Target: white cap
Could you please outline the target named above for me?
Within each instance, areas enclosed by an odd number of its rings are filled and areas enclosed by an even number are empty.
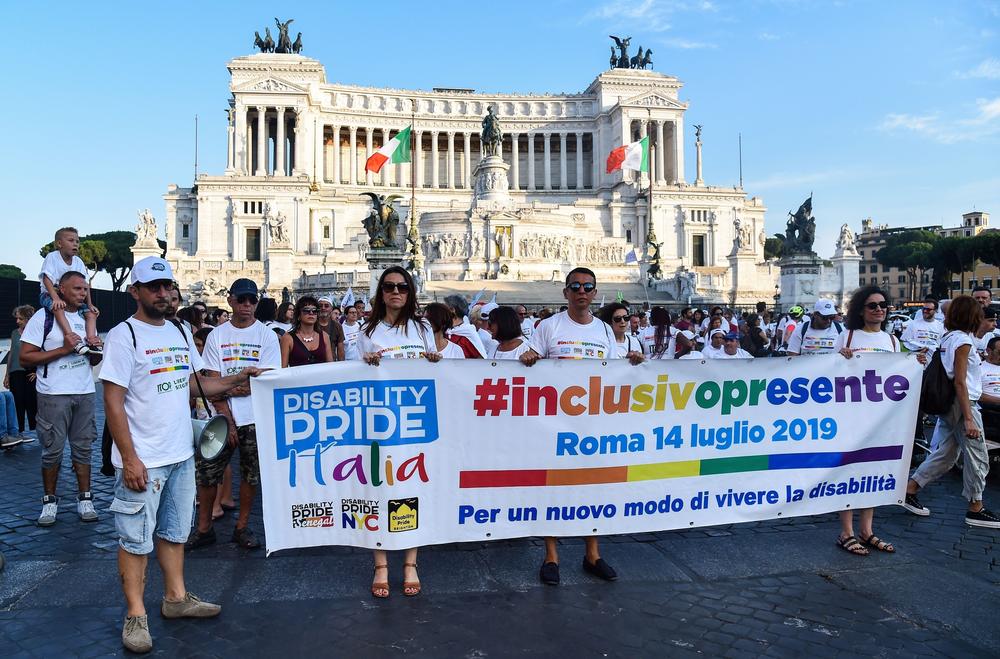
[[[487,318],[492,311],[501,305],[491,302],[483,305],[479,308],[480,318]]]
[[[835,305],[830,299],[818,299],[814,306],[813,312],[818,313],[823,316],[835,316],[837,313]]]
[[[683,336],[690,341],[694,341],[696,337],[695,333],[689,330],[682,330],[679,334]]]
[[[323,296],[319,298],[318,297],[317,303],[321,303],[325,302],[333,306],[333,302],[330,296]]]
[[[144,284],[154,281],[167,280],[173,280],[174,278],[171,267],[168,262],[159,257],[150,256],[142,259],[135,263],[131,271],[130,280],[131,284],[139,283]]]
[[[716,328],[711,331],[709,335],[709,340],[717,334],[721,334],[721,335],[725,336],[727,332],[724,330],[720,328]]]

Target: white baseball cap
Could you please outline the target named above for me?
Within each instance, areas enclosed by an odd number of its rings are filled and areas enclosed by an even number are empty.
[[[683,336],[690,341],[694,341],[696,337],[695,333],[689,330],[682,330],[679,334]]]
[[[480,314],[480,318],[486,319],[492,311],[501,305],[491,302],[486,304],[479,308]]]
[[[830,299],[818,299],[814,306],[813,312],[825,316],[835,316],[837,313],[835,305]]]
[[[716,328],[711,331],[709,335],[709,339],[710,339],[715,336],[715,335],[720,334],[724,336],[726,335],[726,331],[720,328]]]
[[[150,256],[142,259],[135,263],[131,271],[130,280],[130,284],[145,284],[153,281],[170,280],[174,279],[171,267],[168,262],[159,257]]]

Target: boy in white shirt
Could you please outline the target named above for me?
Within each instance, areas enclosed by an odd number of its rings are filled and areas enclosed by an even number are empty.
[[[69,271],[79,272],[87,279],[87,268],[78,255],[80,243],[79,234],[74,227],[63,227],[56,231],[54,239],[54,249],[45,256],[39,277],[40,285],[40,305],[52,313],[56,323],[67,339],[73,342],[77,353],[84,354],[91,351],[100,352],[101,341],[97,333],[96,319],[99,312],[92,302],[89,286],[85,303],[81,305],[77,311],[85,320],[86,342],[73,330],[66,317],[66,303],[60,296],[57,288],[63,275]]]

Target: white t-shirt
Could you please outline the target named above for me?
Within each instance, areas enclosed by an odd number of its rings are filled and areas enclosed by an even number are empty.
[[[521,339],[519,345],[512,350],[508,351],[501,351],[499,348],[499,342],[491,354],[490,359],[501,360],[517,360],[520,356],[531,348],[530,344],[526,339]]]
[[[531,348],[543,358],[564,359],[600,359],[617,358],[614,336],[612,328],[596,317],[592,317],[588,324],[580,324],[570,318],[566,310],[543,320],[537,327],[530,340]]]
[[[647,345],[652,344],[655,334],[655,326],[651,325],[647,325],[646,327],[640,327],[639,332],[639,338]]]
[[[706,342],[704,346],[701,348],[701,352],[704,359],[712,359],[717,358],[718,354],[724,352],[724,344],[718,348],[713,347],[710,342]]]
[[[460,346],[450,341],[448,341],[444,349],[438,351],[444,359],[465,359],[465,354]]]
[[[908,350],[916,352],[925,348],[932,351],[938,347],[941,337],[945,331],[942,322],[935,320],[927,323],[921,316],[910,321],[899,339]]]
[[[189,400],[189,380],[193,370],[204,369],[204,362],[193,346],[193,338],[168,321],[158,327],[133,318],[126,321],[133,327],[136,343],[133,347],[132,334],[124,322],[117,325],[107,335],[104,347],[104,358],[100,379],[127,388],[124,405],[132,441],[138,456],[147,468],[179,463],[191,457],[194,451],[191,427],[191,410]],[[112,464],[122,468],[121,456],[116,446],[112,450]]]
[[[422,357],[429,352],[436,352],[436,348],[433,330],[425,320],[420,326],[416,320],[409,320],[405,327],[391,326],[384,321],[379,323],[370,337],[362,331],[358,336],[358,347],[362,354],[369,353],[379,353],[382,359],[413,359]]]
[[[753,356],[742,348],[738,348],[736,354],[730,355],[724,348],[717,351],[715,351],[710,355],[704,355],[708,358],[713,359],[753,359]]]
[[[40,288],[40,293],[47,294],[47,290],[42,279],[42,275],[47,276],[54,287],[57,289],[61,278],[66,272],[71,271],[78,272],[87,277],[87,269],[81,258],[75,255],[71,258],[71,263],[67,264],[63,259],[62,255],[57,251],[53,251],[45,256],[39,276]]]
[[[984,354],[986,352],[989,341],[993,338],[994,334],[993,332],[988,332],[981,337],[977,337],[974,335],[969,335],[976,352]]]
[[[635,352],[644,353],[644,346],[642,341],[638,338],[626,333],[621,342],[616,342],[617,352],[617,356],[620,358],[625,358],[629,352]]]
[[[834,352],[838,352],[845,347],[850,347],[853,352],[899,352],[899,342],[887,332],[881,331],[871,333],[861,330],[850,331],[846,327],[834,342]],[[850,337],[850,346],[846,345]]]
[[[360,360],[362,357],[359,347],[358,337],[360,336],[360,322],[355,322],[354,326],[345,322],[342,326],[344,333],[345,360]]]
[[[815,329],[810,322],[806,320],[806,328],[803,336],[802,326],[798,325],[788,341],[787,352],[802,355],[812,355],[827,354],[835,352],[834,345],[839,334],[836,326],[832,321],[828,328],[823,330]]]
[[[206,369],[218,372],[224,377],[237,374],[249,366],[277,369],[281,367],[279,340],[276,333],[269,327],[256,319],[248,328],[237,328],[229,321],[217,327],[207,337],[203,356]],[[251,396],[231,397],[228,401],[235,424],[239,427],[254,424],[254,418]]]
[[[995,365],[984,360],[980,365],[980,371],[981,389],[982,393],[996,397],[1000,397],[1000,365]]]
[[[486,355],[491,355],[499,344],[486,329],[479,328],[477,331],[481,341],[486,351]]]
[[[36,371],[36,388],[38,393],[51,395],[82,394],[94,393],[95,389],[91,365],[88,357],[74,353],[70,353],[51,362],[46,366],[39,366]],[[21,341],[35,346],[44,351],[64,347],[64,335],[54,317],[50,331],[43,344],[44,323],[46,313],[44,309],[39,309],[28,321],[21,336]],[[83,338],[86,332],[84,319],[77,313],[67,313],[65,316],[72,330]]]
[[[706,359],[702,352],[698,351],[692,351],[688,353],[678,358],[678,359],[683,360],[699,360]]]
[[[478,329],[471,324],[466,317],[463,317],[463,322],[453,327],[449,330],[449,334],[453,334],[465,337],[473,344],[480,353],[483,358],[487,357],[488,353]],[[433,346],[433,339],[430,344]]]
[[[530,317],[526,317],[521,323],[521,331],[525,338],[530,338],[534,330],[535,319]]]
[[[263,325],[275,333],[273,328],[279,328],[284,334],[290,331],[293,325],[277,321],[268,321]]]
[[[954,379],[955,354],[962,345],[970,345],[966,377],[966,382],[970,401],[977,401],[982,393],[981,359],[974,346],[974,336],[965,332],[953,331],[943,335],[941,345],[942,350],[941,357],[942,363],[949,378]]]
[[[676,336],[680,330],[673,326],[670,326],[666,333],[667,337],[667,344],[665,350],[659,353],[656,352],[656,347],[655,328],[653,333],[645,344],[645,353],[652,359],[673,359],[676,351]]]

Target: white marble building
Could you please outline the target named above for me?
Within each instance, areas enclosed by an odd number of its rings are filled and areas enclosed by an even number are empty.
[[[210,290],[238,276],[251,276],[271,291],[325,288],[336,291],[368,283],[367,236],[361,224],[371,205],[362,192],[403,195],[395,204],[404,223],[408,223],[413,178],[429,294],[477,290],[494,280],[510,301],[555,302],[562,296],[552,283],[578,264],[593,268],[601,281],[641,299],[649,255],[645,239],[654,228],[664,277],[648,288],[649,299],[748,303],[772,297],[778,269],[763,261],[764,204],[739,188],[705,185],[698,162],[694,182],[685,181],[685,102],[678,99],[682,83],[675,77],[652,71],[616,69],[600,74],[579,94],[485,94],[463,89],[399,90],[330,83],[320,62],[299,55],[255,54],[228,62],[231,75],[227,167],[221,175],[200,175],[192,188],[170,185],[165,195],[167,255],[183,287]],[[498,205],[475,203],[473,174],[480,159],[480,124],[489,104],[494,106],[505,132],[501,155],[508,167],[509,202]],[[652,138],[652,214],[646,176],[604,172],[610,150],[647,134]],[[364,171],[366,157],[412,121],[416,147],[413,164],[386,165],[378,176]],[[636,247],[640,263],[625,264],[625,256]]]

